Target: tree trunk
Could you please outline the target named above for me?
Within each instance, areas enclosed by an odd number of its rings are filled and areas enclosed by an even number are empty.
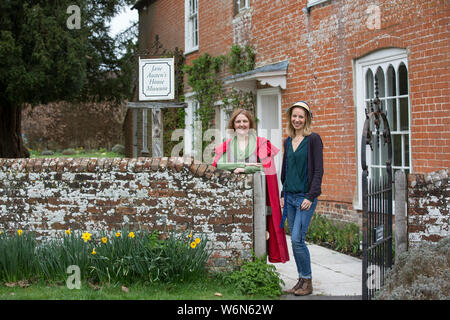
[[[29,158],[30,154],[24,145],[21,133],[21,114],[22,108],[21,106],[7,105],[2,105],[0,108],[0,158]]]

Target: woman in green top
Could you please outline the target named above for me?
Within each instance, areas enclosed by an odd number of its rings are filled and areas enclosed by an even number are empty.
[[[261,170],[261,165],[258,161],[256,153],[257,143],[257,137],[255,132],[256,128],[254,119],[249,111],[242,109],[236,109],[233,113],[229,120],[227,129],[233,131],[234,135],[229,144],[227,152],[222,155],[217,163],[217,168],[234,172],[235,173],[253,173]]]
[[[281,220],[281,213],[277,175],[274,161],[274,157],[278,154],[279,149],[271,144],[269,140],[256,135],[256,128],[254,119],[250,112],[244,109],[237,109],[233,113],[228,123],[228,129],[233,133],[231,138],[224,142],[215,149],[215,154],[213,165],[219,169],[227,170],[236,173],[253,173],[258,171],[262,171],[265,177],[266,185],[266,205],[270,206],[272,212],[267,217],[267,230],[269,234],[269,238],[267,242],[267,249],[269,261],[273,263],[284,263],[289,260],[289,254],[286,241],[286,236],[284,230],[279,227]]]

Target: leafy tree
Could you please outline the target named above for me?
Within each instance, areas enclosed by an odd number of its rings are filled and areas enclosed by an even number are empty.
[[[0,2],[0,157],[12,158],[29,156],[21,137],[21,110],[24,104],[34,105],[58,100],[123,99],[130,95],[131,78],[130,55],[134,45],[131,38],[125,39],[118,43],[108,35],[110,20],[126,5],[130,6],[136,1],[130,0],[88,0],[76,1],[80,14],[80,28],[69,28],[67,23],[73,12],[67,9],[75,3],[71,0],[9,0]],[[124,57],[118,58],[117,46],[125,46],[128,50]]]

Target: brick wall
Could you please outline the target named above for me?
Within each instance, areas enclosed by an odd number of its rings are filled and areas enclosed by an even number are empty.
[[[448,169],[426,174],[410,174],[408,177],[408,235],[409,245],[412,246],[419,242],[424,241],[436,242],[445,237],[450,236],[449,224],[450,192]]]
[[[309,13],[304,12],[308,0],[251,1],[245,28],[241,25],[239,16],[233,18],[232,1],[213,1],[199,0],[199,50],[186,56],[187,64],[205,52],[215,55],[228,53],[233,42],[246,43],[255,48],[257,67],[289,59],[286,90],[281,91],[281,111],[297,100],[307,100],[311,104],[314,115],[314,130],[320,134],[324,143],[324,175],[321,200],[323,204],[318,206],[318,212],[322,212],[341,220],[361,221],[356,205],[359,205],[357,173],[358,168],[357,149],[362,133],[356,130],[355,82],[353,65],[355,60],[380,49],[391,48],[401,48],[407,50],[410,102],[411,140],[410,153],[412,172],[425,173],[450,167],[450,97],[448,90],[450,80],[448,27],[450,18],[448,1],[438,0],[379,0],[375,1],[351,0],[330,0],[311,8]],[[370,29],[366,26],[370,15],[366,12],[372,4],[380,9],[380,28]],[[159,30],[164,28],[169,34],[166,39],[173,38],[175,34],[184,34],[184,27],[169,29],[170,23],[158,24],[156,20],[148,26],[148,30]],[[173,20],[172,14],[161,9],[158,14]],[[249,28],[245,40],[239,30]],[[184,38],[179,38],[178,47],[184,47]],[[283,129],[288,124],[283,118]],[[184,14],[177,18],[184,21]]]
[[[192,230],[196,233],[203,233],[208,237],[210,247],[213,251],[210,263],[216,267],[227,267],[250,258],[253,247],[253,175],[237,175],[217,169],[210,165],[193,163],[192,159],[174,158],[149,158],[123,159],[0,159],[0,230],[34,230],[40,238],[55,236],[59,231],[68,229],[94,232],[104,230],[118,230],[125,228],[132,230]]]

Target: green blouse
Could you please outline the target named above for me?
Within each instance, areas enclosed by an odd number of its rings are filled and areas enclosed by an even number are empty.
[[[287,158],[288,165],[287,166],[287,172],[286,176],[285,187],[287,192],[300,193],[307,193],[308,191],[307,159],[308,138],[306,136],[294,152],[291,139],[291,143],[288,143]]]
[[[245,163],[252,163],[257,162],[257,157],[253,160],[249,159],[254,155],[257,147],[257,139],[255,135],[249,135],[249,140],[245,150],[241,150],[238,145],[236,136],[230,141],[227,152],[225,152],[217,162],[217,168],[224,170],[233,171],[237,168],[244,168],[246,173],[254,173],[260,171],[262,166],[246,166]]]

